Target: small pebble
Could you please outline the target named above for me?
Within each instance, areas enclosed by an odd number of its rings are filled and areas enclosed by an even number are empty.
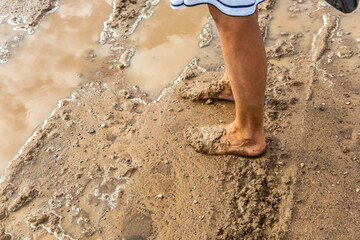
[[[107,126],[107,125],[103,123],[103,125],[102,123],[100,127],[102,128],[106,128]]]
[[[195,201],[194,199],[193,204],[198,204],[199,203],[196,199]]]
[[[345,146],[341,146],[341,151],[344,153],[348,153],[349,151],[349,149]]]
[[[155,197],[158,198],[163,199],[165,197],[161,194],[159,194]]]
[[[213,103],[215,101],[213,99],[209,99],[204,103],[208,105]]]
[[[302,168],[306,165],[303,163],[301,163],[300,166]]]
[[[87,130],[87,133],[92,134],[93,134],[97,131],[95,130],[90,128],[90,129]]]
[[[357,188],[356,191],[358,194],[360,192],[360,188]]]

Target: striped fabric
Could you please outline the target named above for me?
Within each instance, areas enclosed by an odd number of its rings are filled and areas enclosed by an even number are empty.
[[[252,15],[255,11],[258,4],[264,1],[265,0],[170,0],[171,7],[174,9],[177,9],[183,6],[184,6],[190,7],[202,4],[209,4],[214,6],[220,10],[223,13],[230,16],[247,16]]]

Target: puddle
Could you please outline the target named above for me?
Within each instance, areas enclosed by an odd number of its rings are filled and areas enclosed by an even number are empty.
[[[11,26],[7,24],[1,24],[0,27],[0,64],[6,63],[8,61],[9,53],[9,44],[12,44],[13,41],[14,43],[14,39],[20,39],[20,37],[12,36],[14,35],[14,31],[13,31]]]
[[[25,142],[31,135],[36,127],[49,115],[56,105],[59,99],[69,96],[71,92],[80,81],[77,75],[82,72],[95,71],[94,66],[100,65],[84,60],[90,50],[95,49],[95,53],[100,57],[107,54],[107,50],[96,43],[104,23],[111,11],[110,1],[94,0],[84,0],[72,1],[66,0],[61,2],[59,10],[42,21],[35,34],[26,36],[19,46],[11,49],[12,53],[8,62],[0,65],[0,160],[0,171],[2,172],[10,161]],[[9,31],[8,25],[0,27],[0,34],[6,33],[8,37],[17,33]],[[6,39],[5,35],[1,35],[0,44]]]
[[[286,39],[288,36],[282,36],[284,32],[301,33],[304,35],[299,39],[297,41],[298,44],[297,51],[307,52],[311,49],[314,35],[323,24],[323,20],[320,18],[311,16],[317,8],[318,2],[309,0],[307,0],[302,3],[297,3],[294,1],[282,0],[278,0],[274,11],[273,12],[273,17],[270,23],[269,31],[266,43],[266,46],[272,46],[279,39]],[[342,33],[351,32],[350,37],[355,41],[360,38],[360,29],[357,23],[359,19],[358,13],[360,11],[358,10],[351,14],[345,14],[335,11],[333,13],[340,16],[339,26]],[[270,59],[269,62],[280,66],[291,67],[290,58],[283,57],[279,60],[275,59]]]
[[[136,52],[134,56],[131,60],[131,64],[127,72],[130,85],[139,85],[142,90],[153,96],[159,94],[161,90],[169,84],[176,80],[177,76],[196,54],[200,51],[199,44],[200,40],[199,36],[204,26],[208,21],[209,12],[206,6],[198,6],[194,8],[184,8],[175,10],[171,9],[168,1],[162,0],[154,10],[154,15],[149,19],[143,20],[134,34],[129,37],[134,41],[136,46]]]
[[[8,24],[0,24],[0,46],[4,45],[8,39],[12,37],[14,33],[13,29],[12,31],[12,26],[11,26]]]
[[[350,37],[354,39],[354,40],[359,39],[360,39],[360,29],[359,25],[360,17],[359,18],[360,9],[357,9],[357,10],[350,14],[341,14],[339,24],[340,28],[342,28],[344,33],[348,32],[352,32],[351,33]]]
[[[301,37],[298,41],[301,48],[306,51],[311,49],[311,45],[313,36],[321,26],[323,21],[319,20],[316,20],[308,14],[315,10],[316,10],[316,2],[310,1],[312,0],[307,0],[302,3],[296,3],[295,1],[283,0],[278,0],[276,4],[275,10],[273,12],[273,17],[270,23],[269,30],[267,38],[266,45],[269,46],[273,45],[281,36],[283,32],[298,33],[303,33],[303,37]],[[288,10],[291,9],[292,11]]]

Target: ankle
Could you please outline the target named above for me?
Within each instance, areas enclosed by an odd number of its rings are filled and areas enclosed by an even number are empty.
[[[250,126],[244,127],[244,125],[241,126],[241,125],[234,122],[233,124],[232,122],[231,133],[232,135],[236,135],[240,137],[244,140],[249,140],[247,141],[255,140],[260,138],[264,138],[265,134],[264,135],[264,130],[262,125],[260,126]]]
[[[226,71],[223,76],[220,80],[220,82],[225,82],[223,83],[229,84],[230,82],[230,80]]]

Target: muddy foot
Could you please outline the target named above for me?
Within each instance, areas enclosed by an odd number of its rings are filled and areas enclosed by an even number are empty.
[[[217,155],[224,154],[238,155],[245,156],[259,156],[265,151],[266,147],[265,141],[261,141],[258,143],[254,141],[243,141],[238,145],[232,145],[229,140],[229,134],[231,127],[231,125],[226,126],[222,125],[217,126],[191,127],[188,129],[185,135],[188,143],[197,151],[201,153]]]
[[[218,72],[205,72],[198,77],[194,80],[190,82],[179,88],[179,96],[185,99],[190,99],[194,101],[198,101],[210,99],[218,99],[230,101],[234,101],[234,99],[230,85],[229,81],[227,80],[226,75],[221,78],[222,73]]]

